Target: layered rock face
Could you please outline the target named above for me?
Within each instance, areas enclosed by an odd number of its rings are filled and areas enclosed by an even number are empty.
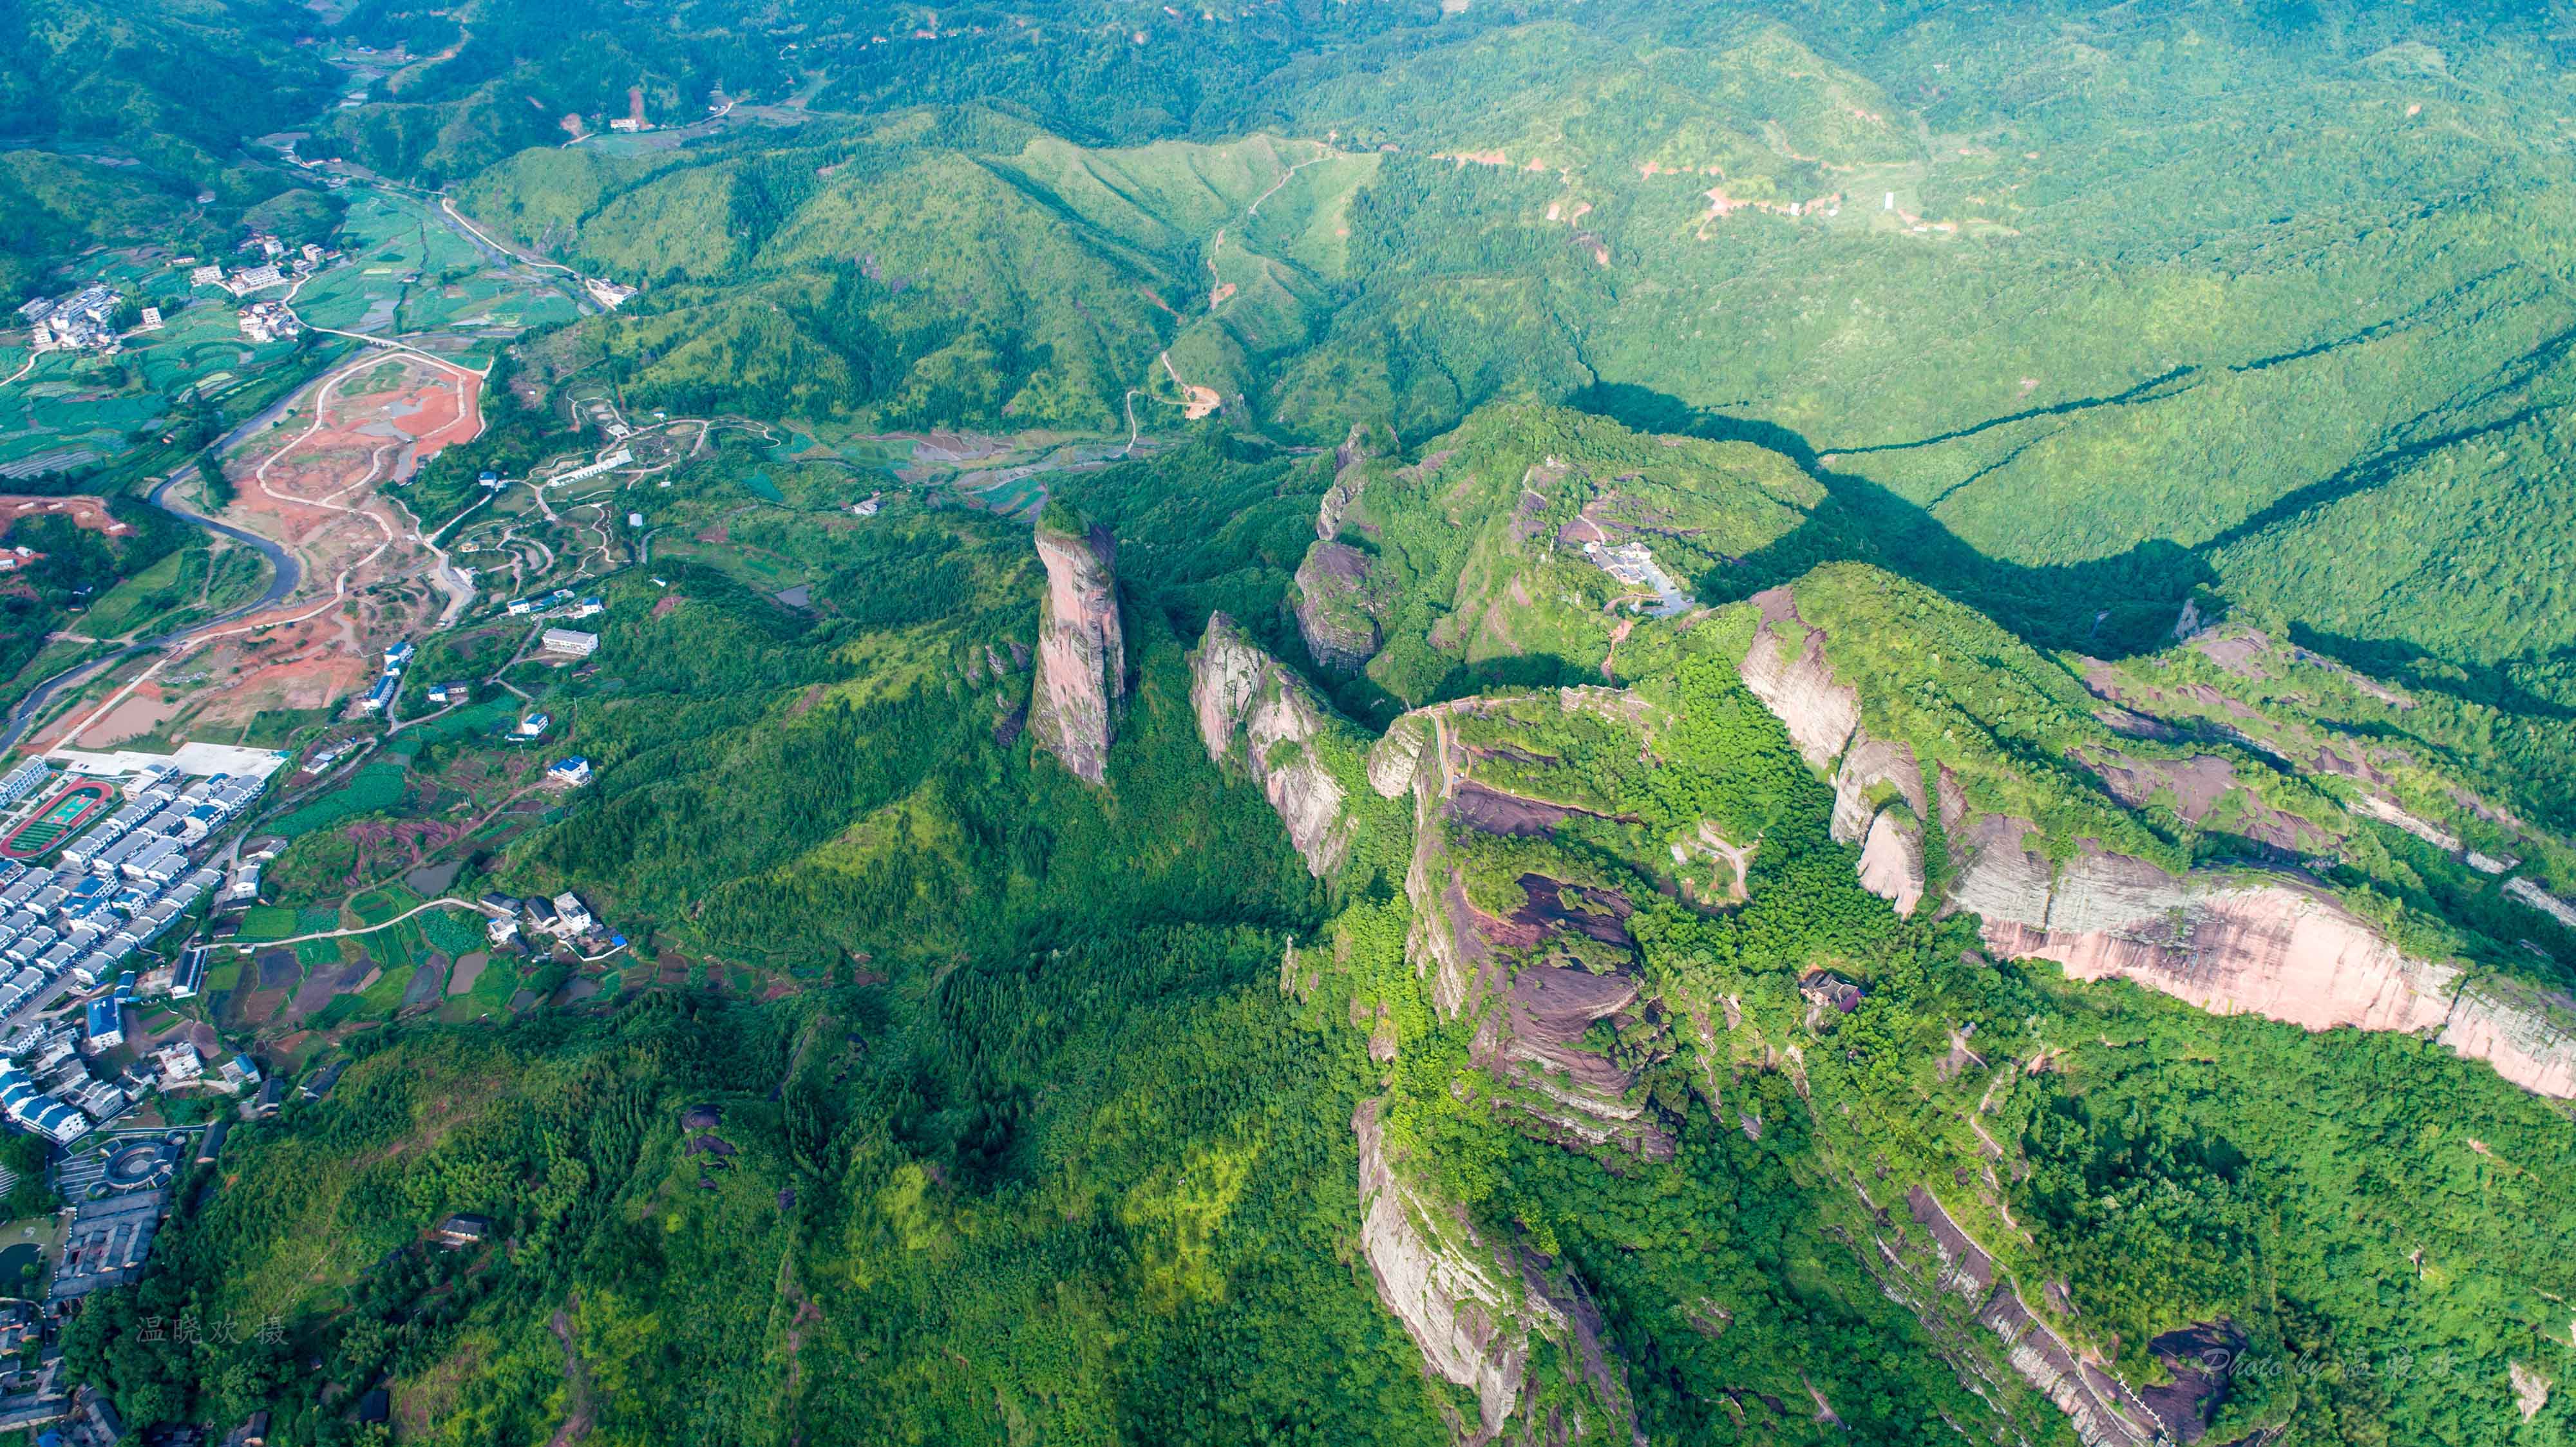
[[[1319,667],[1356,676],[1384,644],[1372,591],[1372,561],[1369,555],[1338,540],[1346,514],[1358,503],[1370,477],[1369,463],[1393,442],[1392,436],[1373,436],[1364,424],[1354,424],[1335,454],[1335,479],[1318,506],[1316,537],[1296,573],[1297,599],[1294,612],[1309,653]]]
[[[2439,1039],[2460,1055],[2487,1060],[2507,1079],[2535,1093],[2563,1099],[2576,1097],[2576,998],[2499,978],[2474,982],[2460,993]]]
[[[1358,1189],[1363,1215],[1361,1245],[1382,1304],[1400,1320],[1430,1369],[1444,1380],[1473,1390],[1479,1403],[1479,1429],[1470,1440],[1483,1443],[1498,1435],[1518,1403],[1529,1355],[1528,1327],[1519,1315],[1521,1286],[1507,1250],[1481,1238],[1461,1209],[1426,1200],[1398,1178],[1388,1159],[1376,1099],[1360,1102],[1352,1122],[1359,1149]]]
[[[1950,886],[1946,903],[1954,910],[1977,913],[1987,919],[2025,922],[2044,928],[2047,920],[2053,871],[2049,859],[2028,847],[2027,837],[2035,827],[2025,820],[1997,815],[1960,816],[1955,824],[1945,789],[1944,822],[1954,855],[1963,861]]]
[[[1358,1146],[1358,1184],[1363,1217],[1361,1246],[1382,1304],[1399,1320],[1434,1374],[1476,1393],[1479,1419],[1460,1435],[1470,1445],[1502,1438],[1522,1404],[1535,1337],[1562,1348],[1584,1408],[1570,1419],[1553,1413],[1547,1422],[1526,1421],[1510,1435],[1514,1441],[1564,1443],[1595,1440],[1642,1445],[1621,1365],[1605,1349],[1605,1323],[1574,1273],[1523,1246],[1488,1238],[1454,1205],[1432,1199],[1407,1179],[1387,1149],[1376,1099],[1357,1107],[1352,1123]]]
[[[1428,742],[1429,726],[1419,715],[1409,714],[1399,718],[1369,750],[1366,761],[1369,783],[1378,794],[1389,799],[1400,798],[1412,790],[1420,757]]]
[[[1452,830],[1544,840],[1574,811],[1564,806],[1503,792],[1467,777],[1468,761],[1450,738],[1449,713],[1498,701],[1471,700],[1414,712],[1426,740],[1408,769],[1416,800],[1415,850],[1405,882],[1414,917],[1406,954],[1445,1016],[1477,1021],[1470,1057],[1497,1082],[1496,1104],[1523,1115],[1537,1135],[1576,1145],[1617,1144],[1654,1160],[1670,1157],[1675,1139],[1639,1097],[1639,1074],[1589,1043],[1588,1031],[1603,1020],[1632,1039],[1654,1036],[1661,1008],[1641,998],[1634,944],[1625,924],[1633,904],[1616,890],[1590,887],[1527,871],[1517,878],[1524,902],[1507,916],[1490,913],[1471,900],[1449,841]],[[1564,690],[1556,706],[1619,712],[1627,697],[1609,690]]]
[[[1910,916],[1920,903],[1927,884],[1922,821],[1928,814],[1923,778],[1912,748],[1900,742],[1874,740],[1858,729],[1834,776],[1835,800],[1828,831],[1837,842],[1864,846],[1858,869],[1862,887],[1890,901],[1901,915]],[[1890,789],[1897,796],[1883,805],[1875,801]]]
[[[1930,1191],[1918,1185],[1907,1193],[1908,1212],[1937,1265],[1933,1277],[1937,1294],[1962,1301],[1976,1323],[2000,1339],[2005,1361],[2023,1382],[2055,1403],[2086,1447],[2143,1447],[2179,1433],[2181,1425],[2162,1423],[2146,1405],[2103,1369],[2078,1357],[2056,1333],[2032,1311],[2010,1278],[2000,1275],[1989,1253],[1957,1225]],[[1910,1302],[1921,1313],[1942,1309],[1940,1301]]]
[[[1926,885],[1926,861],[1921,824],[1890,809],[1881,811],[1871,821],[1857,869],[1862,887],[1890,901],[1899,915],[1910,917],[1920,904]]]
[[[1865,731],[1856,730],[1834,778],[1835,801],[1830,821],[1830,834],[1840,844],[1862,842],[1878,809],[1872,798],[1883,788],[1891,788],[1908,804],[1917,820],[1927,816],[1927,802],[1921,773],[1912,749],[1904,743],[1870,739]]]
[[[1791,648],[1789,625],[1801,626],[1789,589],[1782,586],[1755,595],[1752,600],[1762,611],[1763,620],[1740,669],[1744,684],[1785,724],[1792,740],[1813,768],[1829,768],[1859,724],[1858,691],[1836,682],[1823,657],[1823,634],[1807,627],[1803,643]]]
[[[2327,896],[2284,884],[2198,891],[2176,908],[2080,929],[2051,929],[1989,918],[1984,928],[1989,944],[2015,957],[2053,959],[2076,979],[2130,979],[2218,1014],[2252,1013],[2319,1031],[2345,1025],[2370,1030],[2427,1031],[2444,1027],[2462,976],[2456,967],[2407,956]]]
[[[1126,688],[1126,663],[1114,578],[1115,543],[1105,528],[1095,527],[1085,536],[1040,524],[1035,541],[1049,581],[1042,604],[1037,671],[1028,724],[1037,747],[1053,754],[1075,775],[1095,785],[1101,782]]]
[[[2576,1005],[2500,979],[2471,984],[2459,966],[2409,956],[2327,894],[2294,876],[2256,871],[2179,875],[2085,839],[2063,864],[2034,848],[2037,825],[2025,818],[1973,812],[1963,783],[1945,767],[1937,772],[1932,798],[1953,866],[1940,908],[1980,915],[1987,944],[2006,956],[2051,959],[2080,979],[2123,978],[2217,1013],[2251,1013],[2317,1030],[2341,1027],[2426,1033],[2538,1094],[2576,1098]],[[1763,618],[1740,670],[1746,684],[1782,722],[1811,765],[1834,770],[1833,838],[1862,845],[1861,883],[1909,914],[1925,895],[1924,790],[1920,763],[1904,743],[1871,739],[1859,725],[1858,692],[1834,678],[1814,630],[1792,658],[1784,630],[1799,620],[1786,588],[1755,596]],[[2077,761],[2125,800],[2172,789],[2195,818],[2236,785],[2232,767],[2213,757],[2145,764],[2119,757]],[[2254,835],[2282,847],[2312,843],[2312,825],[2266,814]]]
[[[1214,762],[1232,760],[1245,768],[1278,814],[1311,872],[1320,879],[1339,869],[1351,838],[1342,786],[1312,753],[1310,742],[1335,724],[1325,704],[1299,677],[1251,643],[1227,614],[1212,614],[1199,648],[1191,654],[1192,700],[1204,744]]]

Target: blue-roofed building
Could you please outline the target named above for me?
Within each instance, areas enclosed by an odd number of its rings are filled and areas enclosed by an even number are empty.
[[[121,973],[116,983],[113,995],[114,1000],[120,1004],[131,1001],[134,997],[137,979],[136,973],[129,970]]]
[[[586,784],[592,776],[591,766],[585,756],[571,756],[559,761],[547,770],[548,777],[553,781],[576,786]]]
[[[404,640],[384,650],[385,669],[390,672],[400,670],[410,662],[415,654],[415,645],[409,640]]]
[[[42,1093],[30,1077],[13,1065],[0,1065],[0,1113],[30,1131],[65,1144],[90,1130],[89,1120],[75,1109]]]
[[[90,1002],[86,1009],[86,1043],[94,1051],[105,1051],[123,1043],[121,998],[113,997]]]

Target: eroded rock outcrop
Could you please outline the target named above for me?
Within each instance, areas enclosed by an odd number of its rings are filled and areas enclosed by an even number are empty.
[[[1832,836],[1863,847],[1858,866],[1862,884],[1908,913],[1925,897],[1924,805],[1932,804],[1948,858],[1941,909],[1977,913],[1989,945],[2007,956],[2051,959],[2080,979],[2123,978],[2217,1013],[2251,1013],[2317,1030],[2345,1027],[2429,1034],[2535,1093],[2576,1098],[2576,1004],[2501,978],[2472,984],[2457,964],[2412,957],[2303,876],[2255,869],[2177,873],[2086,839],[2046,852],[2032,820],[1974,809],[1967,784],[1944,765],[1926,801],[1919,760],[1904,744],[1871,738],[1858,724],[1858,693],[1835,682],[1812,629],[1793,659],[1786,640],[1801,624],[1785,588],[1757,596],[1763,619],[1741,669],[1748,687],[1778,716],[1810,764],[1834,771]],[[2150,761],[2089,744],[2071,759],[2132,808],[2164,799],[2195,822],[2241,795],[2231,822],[2246,835],[2285,850],[2324,839],[2316,825],[2253,801],[2231,763],[2213,755]],[[2371,794],[2356,809],[2448,849],[2458,840]],[[2529,904],[2537,890],[2516,879],[2504,889]]]
[[[1381,625],[1372,611],[1372,561],[1368,554],[1340,542],[1320,541],[1311,547],[1295,575],[1297,597],[1294,612],[1309,652],[1318,666],[1347,674],[1358,674],[1384,643]]]
[[[2374,1030],[2427,1031],[2444,1027],[2462,976],[2457,966],[2414,958],[2390,943],[2323,892],[2278,883],[2197,891],[2180,904],[2116,922],[2095,920],[2081,930],[2052,929],[1988,917],[1984,934],[1992,947],[2014,957],[2051,959],[2077,979],[2125,978],[2219,1014],[2251,1013],[2321,1031],[2345,1025]]]
[[[1829,768],[1859,724],[1858,691],[1836,681],[1823,656],[1823,633],[1799,621],[1789,589],[1781,586],[1753,596],[1764,618],[1739,669],[1744,683],[1785,725],[1791,738],[1813,768]],[[1803,641],[1792,644],[1791,638],[1803,634]]]
[[[1516,907],[1481,907],[1467,888],[1465,869],[1453,843],[1484,835],[1546,840],[1576,810],[1489,787],[1470,776],[1472,761],[1454,742],[1447,721],[1454,711],[1539,702],[1625,715],[1627,699],[1611,690],[1566,690],[1552,696],[1472,700],[1415,711],[1427,741],[1412,766],[1416,819],[1415,849],[1405,884],[1414,915],[1406,954],[1444,1016],[1476,1020],[1470,1056],[1495,1082],[1494,1104],[1519,1115],[1542,1137],[1582,1146],[1615,1144],[1655,1159],[1670,1157],[1675,1139],[1643,1097],[1640,1070],[1611,1058],[1591,1032],[1601,1023],[1631,1045],[1630,1055],[1653,1054],[1665,1025],[1660,1004],[1641,998],[1639,961],[1626,923],[1634,904],[1617,889],[1552,877],[1534,868],[1518,875]]]
[[[1834,776],[1835,798],[1828,831],[1837,842],[1863,845],[1857,871],[1864,888],[1890,901],[1901,915],[1912,915],[1926,889],[1926,859],[1922,824],[1928,804],[1921,771],[1911,747],[1901,742],[1873,739],[1857,728]]]
[[[1961,861],[1947,893],[1947,908],[1977,913],[1990,922],[2000,920],[2045,927],[2054,868],[2048,858],[2030,847],[2029,838],[2036,828],[2029,821],[2002,815],[1954,815],[1945,777],[1944,820],[1954,857]]]
[[[1400,1321],[1434,1374],[1476,1393],[1480,1421],[1471,1441],[1484,1442],[1498,1434],[1518,1404],[1529,1355],[1528,1328],[1520,1313],[1521,1282],[1509,1248],[1481,1236],[1462,1209],[1428,1197],[1399,1176],[1387,1153],[1377,1100],[1361,1101],[1351,1123],[1358,1142],[1358,1187],[1363,1219],[1360,1242],[1381,1302]]]
[[[1245,768],[1280,817],[1300,855],[1319,879],[1337,871],[1347,853],[1351,833],[1343,787],[1315,754],[1313,741],[1338,724],[1320,697],[1290,670],[1252,644],[1227,614],[1212,614],[1199,648],[1191,654],[1192,700],[1202,738],[1212,761],[1233,761]]]
[[[2472,983],[2459,964],[2411,956],[2321,888],[2290,877],[2247,871],[2180,876],[2088,844],[2051,878],[2048,860],[2021,847],[2028,821],[1982,815],[1968,829],[1983,845],[1951,893],[1952,907],[1979,911],[1987,944],[2006,957],[2053,960],[2078,980],[2124,979],[2218,1014],[2252,1014],[2318,1031],[2342,1027],[2433,1035],[2461,1056],[2486,1061],[2506,1079],[2542,1095],[2576,1098],[2576,1001],[2499,977]]]
[[[2030,1309],[2011,1277],[1999,1273],[1990,1254],[1960,1227],[1928,1189],[1918,1185],[1907,1192],[1908,1213],[1936,1261],[1931,1277],[1935,1293],[1962,1301],[1976,1322],[2000,1340],[2005,1360],[2023,1382],[2056,1404],[2086,1447],[2147,1447],[2170,1428],[2110,1374],[2080,1357]],[[1941,1310],[1940,1302],[1919,1300],[1911,1303],[1921,1313]]]
[[[1430,732],[1427,722],[1417,714],[1408,714],[1398,718],[1370,749],[1366,761],[1368,778],[1372,788],[1381,796],[1389,799],[1400,798],[1412,790],[1420,756],[1428,744]]]
[[[1927,816],[1927,803],[1922,776],[1912,748],[1901,742],[1873,739],[1858,729],[1834,776],[1835,800],[1829,827],[1830,836],[1838,843],[1855,844],[1863,841],[1882,802],[1881,795],[1890,789],[1910,807],[1917,820]]]
[[[2463,1056],[2486,1060],[2506,1079],[2534,1093],[2563,1099],[2576,1098],[2576,998],[2517,981],[2491,977],[2473,982],[2461,991],[2439,1037],[2442,1043]]]
[[[1372,462],[1393,448],[1392,436],[1355,423],[1335,453],[1335,477],[1318,505],[1316,537],[1295,574],[1296,592],[1294,612],[1310,656],[1320,668],[1357,675],[1384,644],[1370,554],[1339,540],[1346,516],[1358,503],[1373,473]]]
[[[2110,852],[2088,839],[2080,845],[2074,858],[2059,867],[2050,889],[2047,914],[2041,922],[2049,931],[2082,933],[2120,928],[2185,908],[2197,897],[2195,885],[2147,861]]]
[[[2576,905],[2548,892],[2527,876],[2510,879],[2502,887],[2503,893],[2547,915],[2567,928],[2576,929]]]
[[[1114,577],[1115,542],[1103,526],[1079,532],[1055,524],[1043,513],[1035,541],[1049,581],[1042,603],[1037,670],[1028,723],[1036,746],[1055,755],[1075,776],[1100,784],[1126,690],[1126,664]]]
[[[1316,530],[1317,541],[1330,542],[1339,535],[1345,515],[1359,501],[1369,479],[1368,462],[1392,449],[1395,439],[1382,428],[1374,432],[1367,424],[1355,422],[1334,452],[1335,478],[1319,503]]]
[[[2141,810],[2163,804],[2192,825],[2212,825],[2222,817],[2227,831],[2286,853],[2328,848],[2335,837],[2304,818],[2265,803],[2238,775],[2234,763],[2221,756],[2204,754],[2178,759],[2144,759],[2110,747],[2094,746],[2075,751],[2070,757],[2100,780],[2107,791],[2126,807]],[[2115,731],[2146,737],[2175,733],[2169,727],[2117,708],[2095,709],[2095,716]]]
[[[1926,888],[1926,858],[1921,823],[1891,807],[1880,811],[1871,821],[1858,865],[1861,886],[1891,903],[1899,915],[1910,917],[1919,906]]]
[[[1572,1269],[1517,1243],[1480,1232],[1462,1209],[1437,1199],[1409,1176],[1387,1147],[1378,1100],[1366,1100],[1353,1113],[1362,1217],[1361,1246],[1381,1303],[1399,1320],[1433,1373],[1476,1394],[1479,1419],[1459,1435],[1471,1445],[1506,1437],[1519,1442],[1617,1442],[1642,1447],[1623,1366],[1607,1349],[1605,1319]],[[1576,1394],[1577,1411],[1511,1425],[1523,1408],[1536,1341],[1552,1345]]]

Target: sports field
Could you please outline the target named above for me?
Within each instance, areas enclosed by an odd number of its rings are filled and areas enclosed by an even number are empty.
[[[106,783],[91,781],[67,786],[0,844],[0,856],[17,859],[33,859],[71,837],[112,802],[116,791]]]

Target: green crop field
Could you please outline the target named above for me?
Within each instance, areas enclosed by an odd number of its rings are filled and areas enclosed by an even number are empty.
[[[332,827],[367,814],[381,812],[400,802],[407,768],[400,762],[371,762],[361,766],[346,782],[306,805],[274,820],[268,827],[289,838],[320,829]]]
[[[254,905],[243,913],[240,938],[247,942],[284,939],[300,932],[295,909],[277,905]]]

